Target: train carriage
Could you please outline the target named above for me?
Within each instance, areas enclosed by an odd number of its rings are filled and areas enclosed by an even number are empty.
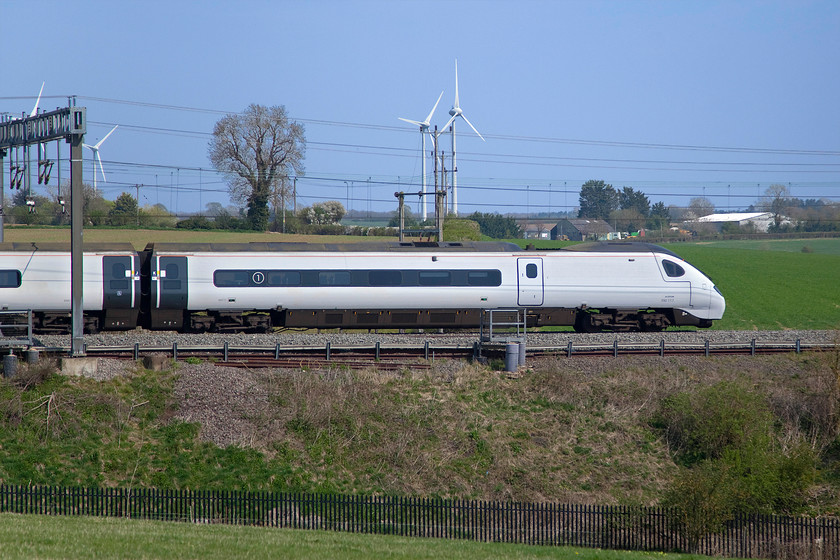
[[[84,257],[84,331],[142,328],[190,331],[268,331],[275,327],[407,328],[457,328],[478,326],[483,309],[527,308],[529,325],[569,325],[580,331],[617,330],[660,330],[672,325],[709,326],[723,315],[726,302],[710,279],[694,267],[660,246],[641,243],[593,243],[552,251],[523,250],[511,243],[419,243],[377,242],[346,244],[279,243],[151,244],[138,253],[128,244],[85,244]],[[71,258],[69,245],[42,243],[0,243],[0,308],[33,311],[37,332],[69,331],[71,319]]]
[[[547,251],[524,251],[515,245],[503,243],[372,243],[349,244],[252,243],[248,244],[150,244],[146,250],[150,327],[195,330],[267,330],[275,326],[298,327],[400,328],[409,327],[462,327],[478,325],[481,309],[516,307],[529,309],[529,325],[573,325],[579,330],[660,330],[670,325],[708,326],[723,313],[724,301],[707,277],[671,252],[657,246],[637,243],[579,245],[573,250]]]
[[[69,330],[71,319],[71,255],[69,245],[61,243],[1,243],[0,248],[0,310],[33,310],[33,327],[40,332],[63,332]],[[137,326],[141,298],[139,257],[132,245],[127,244],[86,244],[83,256],[83,294],[84,328],[86,332],[96,332],[101,329],[128,329]]]

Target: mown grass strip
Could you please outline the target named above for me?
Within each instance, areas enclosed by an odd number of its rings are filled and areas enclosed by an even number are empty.
[[[247,558],[251,560],[285,558],[308,559],[439,558],[462,560],[493,558],[526,559],[548,558],[565,559],[633,560],[652,556],[677,559],[706,558],[702,556],[520,545],[399,537],[331,532],[143,521],[86,517],[57,517],[10,514],[0,514],[0,550],[5,560],[80,558],[141,559],[175,559],[200,558],[204,560]]]

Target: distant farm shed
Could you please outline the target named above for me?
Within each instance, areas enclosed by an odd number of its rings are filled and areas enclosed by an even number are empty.
[[[724,224],[735,224],[739,226],[753,226],[757,232],[767,232],[769,227],[774,224],[774,215],[770,212],[754,212],[752,213],[718,213],[705,216],[686,222],[686,224],[690,229],[692,225],[703,224],[708,224],[712,225],[719,231]],[[784,218],[783,223],[787,223],[790,221]]]
[[[563,219],[554,226],[551,230],[551,239],[563,239],[564,236],[573,241],[587,241],[620,239],[620,235],[604,220],[590,219]]]

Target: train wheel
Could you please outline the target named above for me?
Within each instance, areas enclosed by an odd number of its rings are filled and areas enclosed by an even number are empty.
[[[83,333],[88,334],[96,334],[100,332],[100,325],[98,317],[84,317]]]
[[[578,312],[574,327],[575,332],[582,333],[594,333],[601,332],[603,329],[599,326],[597,326],[593,323],[591,314],[586,312]]]

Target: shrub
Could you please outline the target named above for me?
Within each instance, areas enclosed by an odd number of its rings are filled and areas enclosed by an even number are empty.
[[[742,383],[723,382],[692,392],[680,393],[664,400],[653,424],[663,431],[677,462],[684,467],[666,492],[665,505],[674,506],[682,511],[687,537],[710,530],[735,513],[796,513],[804,507],[807,489],[815,479],[817,458],[812,448],[804,443],[785,449],[779,439],[769,405],[763,397]]]

